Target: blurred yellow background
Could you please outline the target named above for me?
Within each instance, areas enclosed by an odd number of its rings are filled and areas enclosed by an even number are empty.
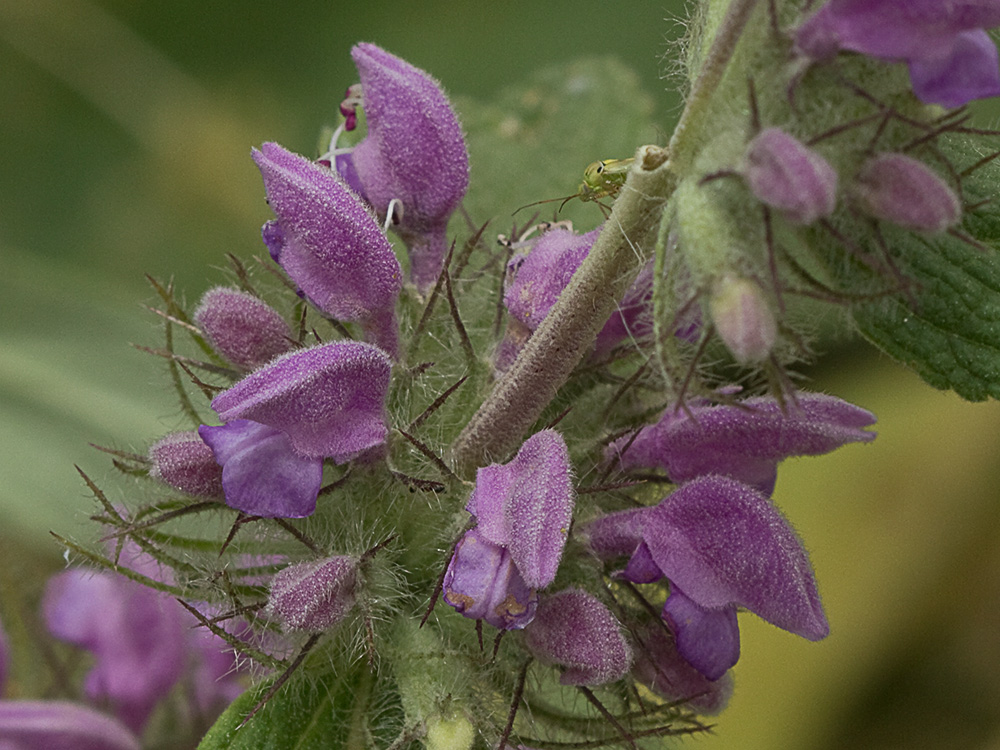
[[[333,121],[343,89],[356,78],[348,51],[355,41],[371,40],[436,75],[452,93],[485,99],[536,67],[589,54],[615,54],[635,69],[657,102],[657,120],[668,133],[679,104],[661,75],[682,2],[579,0],[468,2],[290,3],[109,0],[0,0],[0,540],[0,605],[31,601],[45,574],[62,563],[48,528],[73,535],[93,506],[72,464],[77,463],[100,482],[111,473],[106,459],[86,446],[90,442],[140,450],[179,421],[157,363],[127,345],[158,340],[154,322],[139,304],[152,298],[142,274],[170,278],[191,301],[217,280],[226,251],[246,257],[262,252],[258,227],[269,215],[248,149],[268,139],[310,153],[321,125]],[[841,349],[813,372],[814,386],[873,410],[880,418],[878,441],[821,458],[789,461],[781,469],[776,498],[811,550],[832,628],[829,639],[812,645],[743,614],[743,656],[736,669],[737,693],[711,735],[685,741],[698,748],[820,750],[839,748],[1000,748],[1000,405],[966,403],[923,385],[916,377],[862,346]],[[566,166],[570,191],[582,165]]]

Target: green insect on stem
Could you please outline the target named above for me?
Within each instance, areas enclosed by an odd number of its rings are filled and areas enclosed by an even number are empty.
[[[527,204],[517,209],[515,214],[524,208],[557,201],[561,201],[560,211],[568,201],[577,198],[586,202],[597,202],[606,197],[615,198],[624,184],[629,170],[634,160],[634,156],[624,159],[611,159],[595,161],[585,169],[583,180],[578,189],[577,193],[561,198],[549,199]],[[606,213],[608,209],[603,204],[599,204]]]

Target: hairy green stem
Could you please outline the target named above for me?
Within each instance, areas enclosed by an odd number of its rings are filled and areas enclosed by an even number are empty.
[[[701,121],[709,114],[711,99],[724,74],[742,33],[759,0],[732,0],[718,29],[692,88],[670,141],[669,148],[672,168],[681,174],[687,171],[694,156],[697,143],[698,134],[704,132]]]
[[[655,146],[643,146],[638,149],[635,163],[602,231],[587,257],[542,323],[529,339],[515,361],[459,436],[452,450],[452,460],[459,476],[470,477],[477,467],[503,457],[517,447],[525,434],[589,350],[601,328],[610,316],[649,256],[647,234],[657,227],[660,214],[674,186],[665,149]]]

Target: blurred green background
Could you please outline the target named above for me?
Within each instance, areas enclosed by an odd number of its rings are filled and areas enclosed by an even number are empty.
[[[434,74],[454,94],[486,99],[540,66],[591,54],[614,54],[632,67],[657,103],[656,119],[667,134],[679,108],[664,61],[683,3],[594,0],[463,2],[298,3],[106,0],[0,0],[0,582],[4,607],[31,607],[45,573],[61,565],[60,551],[46,531],[76,534],[93,505],[72,464],[76,463],[100,482],[111,474],[107,459],[86,446],[88,442],[139,449],[180,422],[158,363],[127,345],[159,341],[154,319],[140,307],[153,297],[142,276],[172,277],[190,301],[218,280],[226,251],[245,258],[262,251],[258,227],[269,215],[249,148],[269,139],[309,154],[321,125],[332,121],[343,89],[356,78],[348,51],[357,40],[371,40]],[[842,348],[815,369],[813,386],[861,404],[880,416],[880,438],[871,446],[853,446],[821,459],[790,461],[782,469],[776,499],[810,547],[833,630],[829,639],[817,644],[804,642],[746,615],[742,619],[744,655],[736,669],[737,694],[710,736],[686,741],[699,748],[1000,748],[1000,405],[970,404],[938,392],[865,347]],[[567,168],[567,193],[587,160],[619,154],[592,153]]]

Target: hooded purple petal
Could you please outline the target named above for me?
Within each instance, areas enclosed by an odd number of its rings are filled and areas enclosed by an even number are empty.
[[[837,398],[821,394],[798,394],[795,403],[787,403],[785,409],[772,397],[751,398],[734,405],[693,404],[688,407],[692,417],[683,411],[666,411],[657,424],[644,428],[627,449],[628,437],[616,441],[609,450],[610,455],[618,454],[623,469],[659,467],[666,470],[672,481],[679,483],[707,474],[722,474],[752,485],[768,495],[773,490],[778,462],[792,456],[823,454],[849,442],[870,442],[876,434],[862,429],[875,423],[875,417],[869,412]]]
[[[322,483],[323,459],[306,457],[295,451],[287,434],[275,428],[248,420],[236,419],[222,426],[200,426],[199,434],[212,451],[218,464],[222,466],[222,481],[227,505],[250,515],[269,517],[299,518],[311,515],[315,510],[318,493]]]
[[[338,341],[284,355],[217,396],[211,404],[224,422],[245,418],[286,432],[296,451],[310,458],[332,457],[335,462],[343,463],[362,451],[384,442],[387,432],[384,417],[384,403],[389,385],[391,362],[383,351],[371,345],[352,341]]]
[[[818,640],[828,635],[829,629],[819,598],[809,559],[796,534],[766,497],[742,483],[721,476],[705,476],[685,484],[648,512],[643,537],[651,556],[666,578],[697,606],[706,610],[717,610],[734,606],[745,607],[777,626],[811,640]]]
[[[580,589],[567,589],[541,599],[535,618],[525,629],[525,645],[542,663],[553,664],[564,668],[559,682],[564,685],[598,685],[617,680],[627,674],[632,661],[632,651],[622,635],[618,622],[605,605],[590,594]]]
[[[286,629],[313,632],[325,631],[345,618],[354,606],[357,577],[358,559],[350,556],[334,556],[329,558],[292,565],[279,572],[272,581],[266,610],[268,615],[280,621]]]
[[[402,283],[401,268],[376,219],[334,172],[274,143],[266,143],[252,154],[261,172],[270,205],[278,221],[264,225],[263,236],[272,256],[314,304],[333,319],[361,323],[377,342],[394,354],[396,330],[370,327],[372,318],[392,314]]]
[[[67,701],[0,701],[0,747],[12,750],[141,750],[138,738],[124,726],[113,718],[88,707]]]
[[[538,595],[523,580],[506,549],[489,541],[475,530],[469,530],[461,539],[449,564],[443,583],[444,599],[458,611],[469,619],[483,620],[499,629],[521,629],[534,618]]]
[[[736,608],[731,606],[715,609],[705,609],[695,604],[674,587],[663,608],[663,618],[670,626],[674,634],[678,651],[692,666],[709,680],[718,680],[738,661],[740,653],[740,642]]]
[[[385,216],[393,198],[403,203],[398,229],[411,250],[411,276],[418,286],[425,289],[434,283],[440,272],[447,249],[444,233],[449,217],[462,200],[468,186],[469,172],[467,151],[461,127],[440,85],[425,72],[372,44],[364,43],[355,46],[351,53],[361,79],[368,133],[352,152],[352,163],[362,186],[364,196],[381,216]]]
[[[275,357],[286,352],[292,347],[288,325],[277,312],[257,297],[238,290],[215,286],[204,294],[192,317],[221,355],[234,364],[245,370],[252,370],[266,363]]]
[[[97,660],[85,680],[85,691],[92,700],[108,702],[121,721],[134,731],[140,731],[157,703],[164,698],[180,677],[185,665],[185,631],[187,626],[182,617],[183,611],[172,599],[132,581],[114,574],[77,569],[70,569],[52,578],[47,584],[43,605],[47,626],[53,636],[91,651]]]
[[[574,502],[574,494],[567,448],[561,436],[555,430],[543,430],[525,441],[515,458],[506,465],[494,465],[478,470],[476,486],[466,507],[479,521],[478,532],[494,544],[507,547],[514,563],[528,585],[534,588],[544,588],[554,580],[569,530]]]

